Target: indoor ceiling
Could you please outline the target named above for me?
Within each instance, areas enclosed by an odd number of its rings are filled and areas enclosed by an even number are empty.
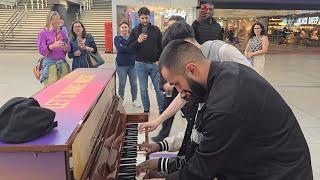
[[[229,18],[245,18],[264,17],[273,17],[277,16],[294,15],[304,14],[319,13],[320,15],[320,10],[316,11],[317,10],[266,10],[242,9],[215,9],[215,17],[219,17],[224,18],[222,17]]]

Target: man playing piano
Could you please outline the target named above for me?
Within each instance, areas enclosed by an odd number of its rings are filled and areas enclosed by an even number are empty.
[[[167,175],[166,179],[200,180],[205,179],[212,180],[215,176],[220,180],[248,179],[257,180],[302,180],[313,180],[309,149],[298,123],[291,109],[272,86],[252,69],[237,63],[229,62],[214,62],[207,60],[196,46],[184,40],[174,40],[165,47],[161,56],[159,65],[161,74],[170,84],[174,85],[184,99],[195,102],[202,103],[196,117],[191,136],[193,155],[174,172]],[[144,171],[148,173],[161,170],[158,167],[144,162],[137,167],[137,173]]]

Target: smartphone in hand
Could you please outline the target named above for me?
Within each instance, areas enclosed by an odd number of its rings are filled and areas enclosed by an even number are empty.
[[[206,13],[207,11],[208,13],[209,9],[207,5],[208,4],[202,4],[201,7],[201,11]]]
[[[147,31],[148,27],[147,26],[143,26],[142,29],[142,33],[147,35],[149,33]]]

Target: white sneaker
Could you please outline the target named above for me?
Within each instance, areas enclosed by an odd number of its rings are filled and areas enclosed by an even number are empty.
[[[132,105],[136,107],[141,107],[141,105],[136,101],[138,100],[134,100],[133,102],[132,100]]]

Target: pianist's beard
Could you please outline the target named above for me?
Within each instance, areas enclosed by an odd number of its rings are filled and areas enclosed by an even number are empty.
[[[186,75],[186,79],[190,88],[191,91],[185,90],[181,93],[181,97],[187,101],[190,102],[200,103],[204,103],[206,98],[207,89],[204,86],[197,82],[187,76]]]

